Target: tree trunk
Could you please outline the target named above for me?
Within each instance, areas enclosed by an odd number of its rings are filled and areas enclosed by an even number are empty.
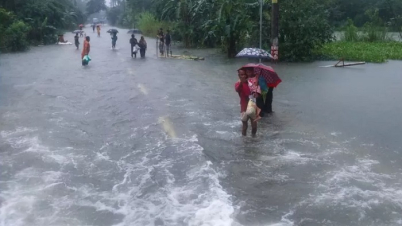
[[[234,58],[235,57],[237,53],[236,52],[236,43],[234,37],[233,39],[233,35],[231,35],[231,37],[229,39],[228,53],[228,57],[230,58]]]

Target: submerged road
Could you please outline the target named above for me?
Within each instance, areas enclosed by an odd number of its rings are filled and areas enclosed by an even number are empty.
[[[330,62],[319,62],[304,64],[280,64],[274,66],[283,81],[274,92],[274,114],[261,120],[256,138],[240,136],[239,99],[234,90],[234,83],[237,79],[236,70],[247,60],[229,60],[211,50],[189,50],[192,54],[206,57],[206,61],[196,61],[156,58],[155,40],[148,39],[147,59],[131,59],[129,47],[129,35],[121,28],[116,50],[111,50],[111,39],[104,26],[100,39],[87,28],[87,35],[91,36],[91,61],[88,67],[81,67],[80,52],[73,45],[34,47],[26,53],[0,55],[0,226],[84,225],[103,226],[162,225],[177,226],[304,225],[402,225],[402,122],[401,118],[402,106],[402,62],[392,61],[385,64],[371,64],[348,68],[320,68]],[[181,54],[184,50],[173,47],[174,54]],[[64,37],[73,42],[72,33]]]

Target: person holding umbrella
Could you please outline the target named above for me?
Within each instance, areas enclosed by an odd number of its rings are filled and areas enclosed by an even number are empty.
[[[261,91],[261,96],[257,98],[257,106],[262,109],[262,112],[269,113],[272,113],[272,108],[273,90],[278,84],[282,82],[282,81],[272,67],[261,64],[255,64],[249,63],[251,64],[244,65],[241,69],[245,70],[251,84],[249,85],[258,85]]]
[[[134,34],[132,34],[131,37],[130,41],[131,47],[131,56],[132,58],[134,54],[135,57],[136,58],[137,51],[137,47],[136,47],[138,43],[137,39],[136,39]]]
[[[118,38],[117,37],[117,33],[113,32],[115,33],[112,33],[112,38],[111,36],[112,42],[112,49],[115,49],[116,43]]]
[[[79,27],[80,32],[81,30],[80,35],[80,37],[83,37],[83,33],[82,28],[83,30],[83,24],[80,24]]]

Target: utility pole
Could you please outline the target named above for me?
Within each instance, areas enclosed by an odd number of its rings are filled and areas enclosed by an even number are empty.
[[[259,48],[262,49],[262,14],[263,4],[263,0],[260,0],[260,37],[259,44]],[[259,60],[260,64],[261,62],[261,57]]]
[[[278,41],[279,31],[279,5],[278,0],[272,0],[272,4],[271,23],[271,55],[273,56],[273,60],[276,61],[278,60],[279,40]]]

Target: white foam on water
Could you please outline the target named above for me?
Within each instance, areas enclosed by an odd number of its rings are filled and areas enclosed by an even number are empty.
[[[15,174],[15,175],[12,181],[7,181],[7,189],[1,190],[0,197],[3,201],[0,207],[0,226],[41,225],[50,225],[53,220],[52,217],[54,213],[51,209],[45,211],[48,216],[43,222],[37,216],[42,214],[38,214],[38,204],[50,197],[48,192],[58,188],[56,187],[64,184],[60,179],[63,173],[55,171],[46,171],[42,172],[34,168],[29,167]],[[59,200],[54,200],[52,201],[56,202]]]
[[[0,198],[1,202],[0,211],[0,226],[39,225],[66,225],[71,224],[78,225],[83,223],[77,219],[71,218],[63,219],[63,209],[58,207],[61,206],[60,197],[53,197],[54,194],[65,189],[66,185],[63,179],[65,175],[61,170],[65,165],[72,164],[76,169],[78,164],[84,160],[82,155],[76,155],[73,153],[74,149],[70,147],[62,148],[54,150],[42,144],[39,138],[30,133],[36,129],[18,128],[14,131],[10,132],[1,131],[1,136],[11,147],[21,149],[21,152],[16,152],[11,155],[1,156],[2,161],[7,161],[8,165],[5,167],[8,172],[15,174],[9,179],[1,181],[2,188],[0,192]],[[27,161],[25,156],[29,156],[30,161],[34,160],[35,164],[30,164],[23,169],[24,161]],[[54,163],[59,164],[60,171],[54,171]],[[47,167],[47,163],[51,163],[53,167]],[[14,166],[18,166],[19,171],[15,171]]]
[[[332,136],[336,136],[335,137],[342,134],[343,133],[337,132],[332,132],[330,133]]]
[[[232,204],[230,195],[224,191],[219,181],[221,174],[215,170],[212,162],[206,161],[203,156],[203,149],[198,143],[197,135],[184,138],[170,139],[166,138],[147,144],[141,150],[135,150],[131,154],[136,156],[141,155],[135,159],[128,153],[116,161],[109,156],[107,151],[114,143],[107,143],[96,151],[81,152],[70,147],[59,148],[55,149],[44,145],[38,137],[31,134],[22,135],[26,130],[21,130],[8,133],[2,132],[2,136],[9,143],[23,150],[21,154],[28,153],[36,159],[42,161],[33,166],[15,173],[10,180],[1,182],[2,187],[6,186],[0,193],[2,204],[0,208],[0,226],[45,225],[86,225],[89,221],[81,217],[66,213],[81,207],[91,208],[97,211],[89,216],[95,218],[107,212],[113,216],[121,216],[122,222],[114,224],[119,226],[134,225],[154,225],[157,218],[166,225],[192,225],[231,226],[235,225],[234,218],[235,208]],[[76,176],[90,177],[103,183],[109,183],[110,189],[100,189],[90,181],[86,182],[81,180],[74,182]],[[64,170],[69,164],[79,171],[73,174]],[[23,155],[14,155],[9,161],[16,161],[23,159]],[[111,181],[104,179],[110,173],[116,174]],[[119,168],[121,172],[111,172],[109,165],[115,170]],[[46,168],[46,163],[51,163],[52,170]],[[55,164],[59,165],[58,171],[54,168]],[[103,168],[107,160],[107,169]]]
[[[340,207],[352,216],[357,216],[353,220],[357,222],[363,222],[372,221],[371,213],[375,208],[377,217],[388,219],[391,222],[396,222],[399,220],[398,215],[392,214],[394,212],[402,213],[402,197],[401,178],[397,175],[388,174],[379,172],[374,168],[381,165],[379,161],[365,158],[358,158],[354,164],[350,165],[339,166],[334,170],[317,174],[317,183],[316,190],[307,199],[296,205],[295,209],[303,210],[305,208],[328,209],[328,211],[334,211],[330,208]]]
[[[111,192],[97,193],[94,188],[87,187],[77,189],[93,196],[97,196],[96,202],[88,201],[78,201],[78,204],[84,206],[91,206],[99,210],[106,210],[118,214],[124,215],[123,221],[117,224],[118,226],[133,225],[154,225],[155,219],[163,221],[165,225],[198,225],[225,226],[233,225],[234,221],[233,218],[234,208],[231,203],[230,196],[223,189],[219,183],[219,173],[214,170],[212,162],[206,161],[194,161],[194,158],[202,160],[202,147],[197,144],[198,140],[195,135],[188,138],[178,138],[171,141],[172,145],[178,148],[174,151],[183,158],[176,161],[173,157],[156,162],[151,163],[154,159],[144,157],[134,165],[127,164],[124,159],[120,160],[119,164],[125,171],[121,181],[115,184]],[[182,166],[187,169],[184,177],[177,178],[171,171],[180,161],[186,161],[193,162],[193,166]],[[158,185],[154,178],[156,173],[159,179],[162,176],[163,185]],[[153,192],[148,191],[153,188]],[[118,206],[114,205],[118,202]]]

